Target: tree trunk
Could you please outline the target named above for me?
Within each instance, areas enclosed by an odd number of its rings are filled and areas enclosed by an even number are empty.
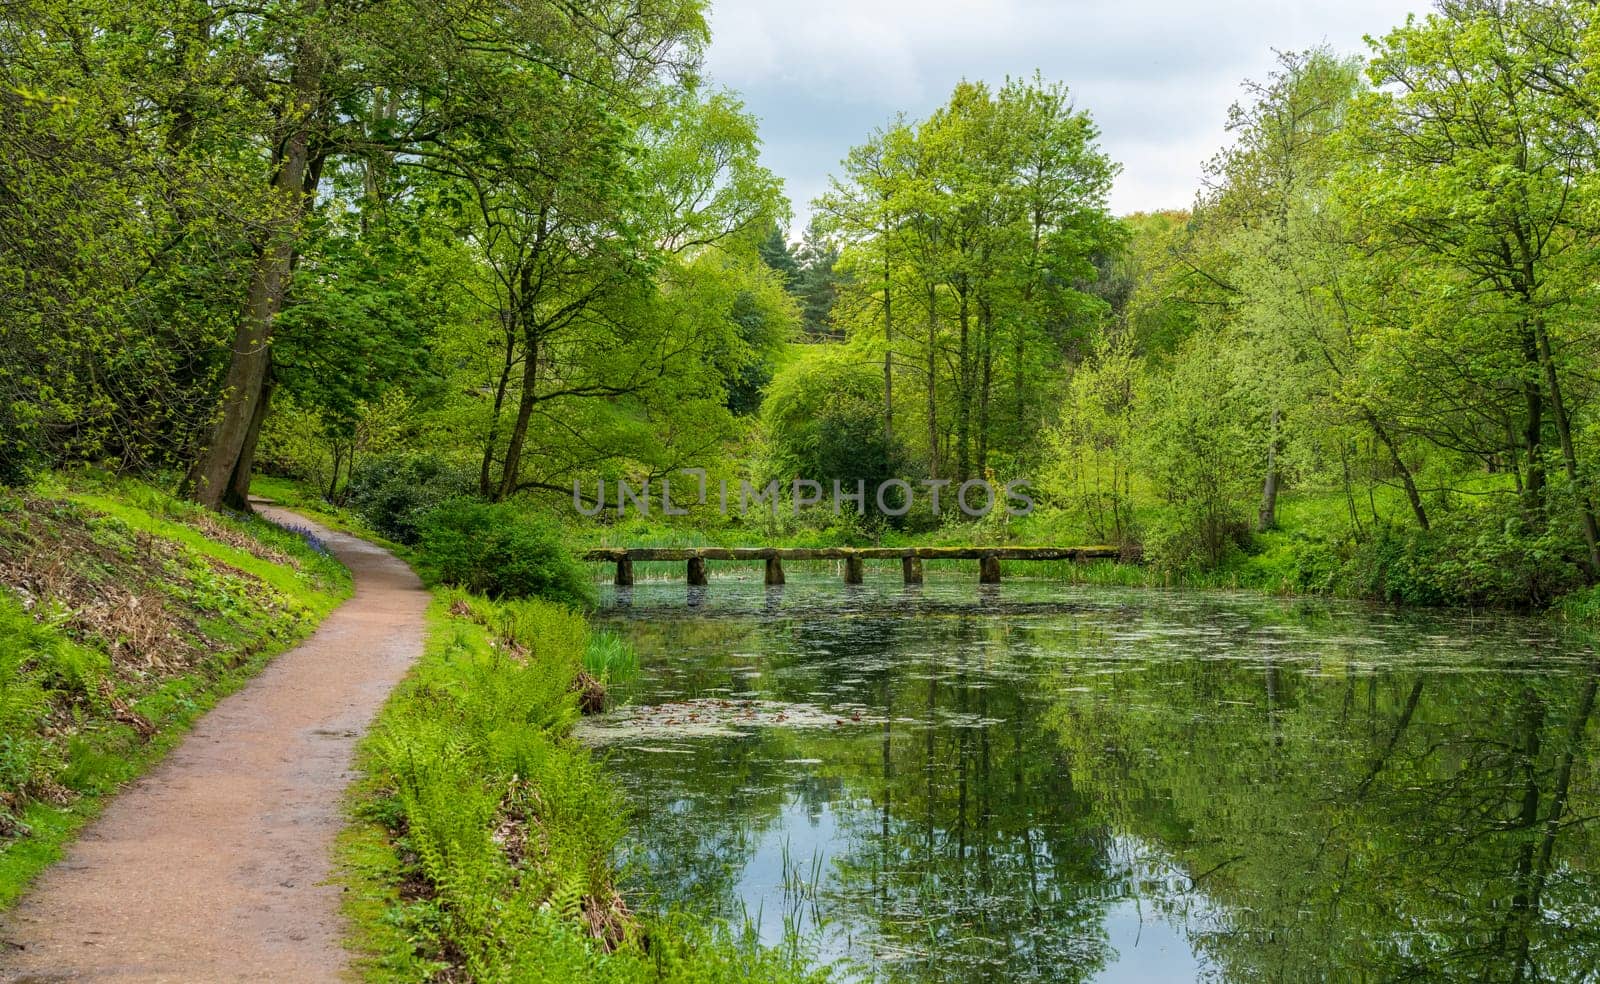
[[[333,443],[332,456],[332,474],[324,496],[327,501],[331,503],[336,502],[336,495],[340,473],[343,465],[343,447],[336,439]]]
[[[503,324],[508,325],[505,334],[505,355],[497,382],[491,413],[489,430],[486,436],[483,455],[480,462],[479,481],[479,494],[486,498],[492,497],[491,476],[494,456],[498,443],[501,418],[513,368],[515,364],[516,332],[510,325],[510,315],[502,315]]]
[[[970,477],[970,446],[972,379],[969,327],[970,320],[968,291],[963,278],[958,284],[958,323],[959,327],[957,357],[957,421],[956,481],[964,481]]]
[[[937,420],[936,375],[937,367],[936,360],[938,327],[936,287],[930,283],[927,289],[929,310],[928,337],[926,356],[927,384],[927,404],[929,451],[929,478],[937,478],[939,474],[939,436]]]
[[[230,497],[248,444],[253,452],[253,436],[259,434],[258,414],[264,414],[272,329],[284,300],[293,263],[300,222],[311,195],[306,186],[311,140],[312,108],[320,101],[321,65],[303,50],[292,74],[293,101],[281,123],[286,135],[275,152],[272,185],[282,211],[270,224],[268,238],[262,246],[252,270],[244,309],[233,341],[231,361],[224,381],[221,413],[204,448],[193,467],[189,482],[194,500],[209,508],[220,508]],[[248,468],[243,479],[248,485]]]
[[[520,461],[532,413],[537,400],[537,375],[538,347],[536,338],[530,334],[527,340],[518,413],[509,439],[500,482],[494,498],[498,501],[508,498],[516,489],[520,468]]]
[[[979,383],[977,434],[976,477],[986,477],[988,469],[990,415],[993,369],[992,347],[993,337],[993,311],[987,300],[979,299]]]
[[[1509,413],[1504,413],[1504,424],[1506,432],[1506,449],[1507,459],[1513,476],[1515,489],[1520,499],[1524,492],[1524,484],[1521,465],[1517,453],[1517,443],[1514,426]]]
[[[892,318],[892,290],[889,254],[886,247],[884,254],[884,336],[885,340],[884,379],[884,434],[886,447],[892,447],[894,434],[893,393],[893,341]]]
[[[1426,678],[1424,675],[1419,675],[1414,683],[1385,747],[1371,762],[1362,781],[1358,785],[1354,795],[1357,800],[1364,798],[1372,785],[1393,754],[1410,723],[1419,704]]]
[[[1362,412],[1379,440],[1389,452],[1392,462],[1400,476],[1409,502],[1420,528],[1428,530],[1430,525],[1419,494],[1410,471],[1399,454],[1397,448],[1374,412],[1363,406]],[[1374,509],[1374,520],[1378,519]]]
[[[1022,325],[1013,323],[1012,329],[1013,341],[1012,340],[1014,423],[1017,435],[1028,434],[1027,422],[1026,375],[1024,368],[1025,347]]]
[[[1279,436],[1280,412],[1275,406],[1270,414],[1270,433],[1261,505],[1258,516],[1257,532],[1265,532],[1276,527],[1276,507],[1279,479],[1277,463]]]
[[[229,487],[222,503],[228,507],[243,512],[250,512],[249,493],[254,458],[262,426],[269,410],[273,385],[270,376],[270,364],[269,360],[269,375],[263,384],[260,396],[256,402],[233,474],[230,478]]]
[[[1589,578],[1591,582],[1600,574],[1600,532],[1597,528],[1595,511],[1586,486],[1582,483],[1577,459],[1558,375],[1553,359],[1547,328],[1541,319],[1535,319],[1534,326],[1552,409],[1567,475],[1580,511],[1588,554]]]
[[[1543,397],[1538,381],[1527,377],[1523,382],[1523,393],[1526,410],[1526,419],[1524,423],[1524,449],[1527,465],[1527,475],[1524,487],[1526,512],[1534,516],[1541,516],[1543,512],[1543,496],[1545,481],[1543,457]],[[1539,368],[1538,345],[1530,330],[1524,337],[1524,358],[1530,368]]]

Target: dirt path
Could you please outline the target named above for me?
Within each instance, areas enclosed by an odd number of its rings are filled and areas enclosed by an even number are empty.
[[[0,938],[24,948],[1,945],[0,980],[192,982],[255,980],[302,982],[338,980],[348,960],[341,947],[340,888],[328,884],[331,844],[341,825],[341,797],[351,777],[352,745],[421,649],[427,595],[405,564],[363,540],[314,528],[355,575],[356,593],[302,645],[279,656],[245,688],[219,703],[157,768],[122,792],[5,920]],[[310,526],[292,514],[263,508],[268,517]]]

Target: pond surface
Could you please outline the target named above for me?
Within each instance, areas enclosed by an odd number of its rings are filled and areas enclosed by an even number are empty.
[[[1595,773],[1597,657],[1591,643],[1542,620],[1401,614],[1349,604],[1079,587],[1023,579],[988,588],[933,568],[920,590],[883,577],[849,589],[834,578],[793,577],[781,590],[720,572],[708,589],[645,581],[621,597],[610,587],[601,620],[636,643],[642,676],[620,694],[630,706],[586,724],[637,813],[624,860],[634,904],[749,920],[771,944],[798,932],[841,979],[915,981],[1595,980],[1600,973],[1600,777]]]

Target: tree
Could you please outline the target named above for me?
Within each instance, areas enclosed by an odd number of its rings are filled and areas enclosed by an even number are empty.
[[[480,457],[480,491],[489,498],[504,499],[525,488],[547,486],[564,468],[531,480],[524,473],[524,456],[536,414],[566,414],[574,400],[614,401],[696,379],[731,331],[732,298],[720,303],[721,320],[693,324],[694,313],[678,307],[671,288],[725,269],[696,258],[768,227],[781,206],[776,179],[757,165],[753,122],[732,97],[689,90],[632,94],[637,108],[598,106],[586,93],[556,122],[568,167],[552,170],[527,168],[527,153],[510,148],[495,157],[503,165],[484,169],[475,155],[440,156],[431,165],[452,180],[440,193],[461,196],[473,224],[468,240],[492,278],[489,288],[500,356]]]
[[[602,115],[615,110],[598,97],[635,88],[697,53],[705,29],[698,5],[692,1],[588,12],[557,5],[434,6],[424,10],[399,2],[353,7],[303,0],[298,4],[247,15],[241,29],[256,43],[242,77],[267,82],[269,113],[260,137],[272,209],[252,239],[255,258],[232,347],[217,419],[196,460],[189,479],[197,499],[206,505],[241,504],[248,488],[251,458],[267,408],[273,336],[325,166],[338,155],[378,152],[425,167],[443,161],[493,171],[514,151],[547,170],[598,164],[561,155],[574,147],[561,122],[573,122],[578,134],[593,135],[579,109]],[[398,104],[363,97],[374,90],[398,96]],[[598,95],[592,100],[571,98],[578,92]],[[574,114],[549,113],[553,106]]]
[[[1209,165],[1213,194],[1202,204],[1210,222],[1228,230],[1229,272],[1222,274],[1232,286],[1230,301],[1248,306],[1258,294],[1248,281],[1250,268],[1265,268],[1256,284],[1291,265],[1292,223],[1321,193],[1330,174],[1340,163],[1333,143],[1359,85],[1359,67],[1355,59],[1336,57],[1325,48],[1278,55],[1278,66],[1265,83],[1246,83],[1252,101],[1231,107],[1228,127],[1238,141]],[[1262,489],[1256,525],[1258,532],[1275,528],[1285,440],[1284,410],[1294,404],[1297,382],[1304,374],[1303,360],[1281,324],[1267,317],[1268,305],[1255,304],[1253,316],[1239,320],[1246,329],[1239,340],[1254,349],[1262,367],[1262,383],[1269,388]]]
[[[791,289],[795,287],[800,276],[801,267],[788,242],[784,228],[776,222],[772,222],[765,237],[761,240],[758,249],[762,262],[782,276],[784,288]]]
[[[899,446],[885,441],[876,419],[878,381],[872,363],[859,360],[848,348],[816,347],[782,370],[773,380],[763,408],[763,421],[770,439],[771,474],[780,481],[805,480],[818,482],[824,488],[824,502],[830,502],[835,480],[845,494],[855,494],[858,481],[865,490],[864,512],[876,511],[875,497],[881,482],[902,477],[902,452]]]
[[[1153,398],[1141,434],[1148,478],[1168,508],[1144,544],[1154,560],[1168,568],[1217,568],[1230,551],[1243,543],[1250,525],[1246,519],[1253,451],[1249,437],[1250,403],[1259,396],[1248,387],[1251,375],[1239,356],[1220,336],[1199,334],[1193,337],[1172,367],[1152,381]]]
[[[832,264],[842,270],[849,293],[848,301],[857,318],[882,319],[882,416],[885,441],[895,440],[895,410],[894,391],[896,335],[894,313],[896,237],[904,215],[896,190],[908,180],[915,137],[902,118],[886,129],[877,130],[865,144],[852,149],[844,162],[845,178],[830,177],[830,191],[814,202],[819,214],[815,223],[821,235],[835,236],[856,247]],[[880,315],[870,312],[875,305]]]
[[[815,337],[833,337],[838,334],[831,317],[840,286],[835,268],[839,258],[839,251],[813,219],[808,225],[798,251],[799,268],[793,291],[801,307],[802,328],[809,335]]]
[[[998,92],[981,83],[961,82],[946,105],[915,127],[901,120],[850,153],[843,177],[816,203],[826,232],[839,238],[846,293],[836,313],[852,339],[883,358],[884,432],[895,434],[897,369],[916,374],[925,436],[920,450],[928,473],[963,480],[988,471],[998,458],[1010,462],[1037,457],[1039,434],[1050,421],[1050,383],[1061,358],[1075,350],[1081,355],[1108,306],[1084,289],[1098,275],[1093,260],[1118,234],[1104,207],[1115,167],[1096,147],[1097,132],[1089,116],[1073,107],[1064,86],[1032,80],[1010,80]],[[901,350],[907,342],[920,344],[921,352]]]
[[[1407,333],[1403,348],[1445,346],[1445,358],[1412,363],[1425,374],[1417,381],[1437,392],[1510,390],[1521,403],[1505,420],[1518,439],[1504,451],[1520,455],[1524,510],[1541,525],[1569,503],[1586,548],[1590,578],[1600,575],[1600,534],[1575,418],[1589,409],[1578,366],[1592,363],[1597,353],[1580,283],[1593,281],[1593,252],[1584,246],[1596,234],[1585,195],[1594,161],[1592,123],[1553,82],[1585,74],[1570,38],[1583,36],[1591,12],[1586,4],[1452,1],[1422,20],[1410,22],[1376,42],[1370,74],[1376,89],[1359,101],[1353,149],[1373,166],[1351,173],[1345,192],[1359,222],[1373,231],[1367,248],[1385,253],[1407,268],[1401,282],[1413,301],[1416,324],[1444,328]],[[1548,429],[1553,427],[1566,484],[1564,489],[1547,488]]]

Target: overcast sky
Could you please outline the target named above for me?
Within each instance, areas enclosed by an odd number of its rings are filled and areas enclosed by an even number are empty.
[[[939,106],[962,77],[991,81],[1040,70],[1047,79],[1067,82],[1079,107],[1089,109],[1102,131],[1103,147],[1124,166],[1110,200],[1115,213],[1190,205],[1205,161],[1224,144],[1226,112],[1244,78],[1262,79],[1273,65],[1273,49],[1296,50],[1327,42],[1340,51],[1365,52],[1364,34],[1380,35],[1430,6],[1426,0],[1003,0],[991,3],[950,0],[712,0],[713,42],[707,59],[710,78],[738,91],[761,121],[764,163],[784,179],[799,225],[848,150],[901,110],[918,120]]]

